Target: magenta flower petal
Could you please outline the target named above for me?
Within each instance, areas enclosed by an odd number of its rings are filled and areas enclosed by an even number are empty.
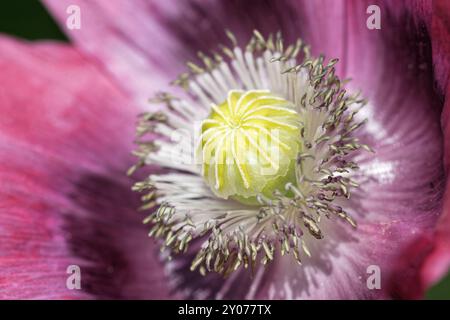
[[[382,30],[368,30],[366,9],[372,1],[300,1],[254,2],[222,1],[195,11],[197,15],[184,14],[181,9],[177,21],[185,21],[187,26],[214,16],[214,23],[225,25],[244,39],[254,28],[267,32],[281,29],[288,39],[300,36],[310,43],[315,54],[323,53],[330,58],[339,58],[338,71],[342,77],[351,77],[350,89],[362,91],[369,101],[365,116],[370,119],[363,137],[377,152],[372,156],[361,156],[362,171],[368,178],[363,187],[363,192],[354,197],[351,213],[359,219],[358,232],[337,231],[330,225],[325,242],[315,245],[313,257],[299,268],[290,257],[278,259],[259,282],[254,297],[261,298],[390,298],[420,297],[423,291],[418,281],[421,263],[431,248],[432,243],[424,241],[433,234],[442,206],[442,196],[444,189],[444,169],[442,165],[442,134],[439,122],[441,107],[439,95],[433,86],[433,65],[430,39],[426,29],[429,17],[428,9],[419,2],[402,11],[378,1],[382,17]],[[215,32],[213,28],[207,29],[186,27],[175,29],[180,39],[210,39]],[[369,290],[366,282],[371,265],[379,267],[382,274],[381,290]],[[236,276],[236,283],[244,281],[241,276]],[[202,50],[211,42],[207,40],[202,45]],[[244,296],[241,290],[236,293],[236,297]]]
[[[133,160],[129,155],[134,134],[135,109],[130,104],[127,97],[77,51],[65,45],[49,43],[35,44],[25,43],[3,37],[0,41],[1,90],[0,97],[1,118],[0,123],[0,218],[2,222],[0,229],[0,297],[5,298],[86,298],[90,297],[121,298],[165,297],[168,293],[160,274],[160,266],[154,254],[154,246],[147,238],[136,210],[138,202],[129,187],[130,181],[124,175]],[[82,291],[66,289],[67,267],[74,264],[80,266]]]
[[[47,6],[59,22],[61,26],[79,49],[108,72],[119,86],[123,88],[142,107],[146,107],[148,99],[154,92],[166,88],[184,66],[186,57],[182,55],[183,51],[172,34],[163,25],[160,21],[162,17],[171,15],[179,3],[160,1],[114,1],[113,3],[105,1],[65,0],[61,1],[45,0]],[[81,14],[81,30],[66,30],[67,8],[72,5],[79,5]]]
[[[374,183],[369,182],[364,185],[365,193],[355,201],[354,213],[360,214],[359,231],[350,236],[355,239],[348,241],[336,240],[339,245],[328,252],[320,249],[322,256],[328,255],[329,268],[314,268],[314,261],[309,272],[282,265],[272,273],[279,279],[272,290],[276,297],[286,297],[288,293],[293,297],[348,298],[366,298],[419,297],[422,292],[418,281],[419,265],[430,249],[430,244],[418,246],[433,233],[442,205],[441,199],[444,188],[442,158],[442,136],[439,124],[440,104],[438,94],[434,92],[430,41],[422,27],[405,11],[399,16],[380,3],[382,18],[382,30],[368,30],[365,23],[367,17],[365,10],[370,2],[353,1],[334,2],[333,8],[327,5],[327,15],[323,15],[319,2],[304,2],[302,24],[305,35],[316,52],[340,58],[340,72],[342,76],[352,78],[351,87],[362,91],[369,100],[366,138],[376,151],[375,155],[364,160],[363,170],[373,174]],[[366,285],[367,269],[371,265],[379,266],[383,276],[381,290],[369,290]],[[295,278],[304,280],[295,285],[286,280]],[[266,292],[270,292],[270,283]]]
[[[255,28],[264,34],[281,30],[288,41],[300,36],[312,45],[313,53],[341,59],[338,70],[341,76],[353,78],[350,89],[361,90],[370,102],[365,115],[371,119],[362,138],[376,149],[376,155],[361,155],[362,171],[366,179],[362,192],[354,195],[351,213],[359,220],[357,233],[330,223],[321,243],[311,244],[312,258],[299,267],[288,257],[278,257],[275,263],[252,279],[247,274],[239,273],[227,281],[212,275],[202,278],[190,273],[184,257],[168,264],[173,287],[179,289],[177,297],[276,298],[384,298],[420,297],[424,288],[418,281],[420,275],[427,286],[443,274],[449,263],[448,213],[445,205],[442,217],[442,197],[445,189],[442,144],[447,142],[446,117],[444,112],[444,138],[439,125],[441,103],[433,83],[433,66],[440,90],[448,92],[448,18],[441,13],[445,2],[436,2],[433,8],[420,0],[408,4],[408,10],[381,1],[382,30],[368,30],[366,8],[373,1],[229,1],[199,2],[124,1],[106,2],[45,0],[64,27],[68,5],[80,5],[83,28],[67,32],[82,53],[59,44],[26,45],[6,39],[0,41],[0,60],[3,82],[8,84],[0,95],[0,108],[5,117],[0,121],[1,179],[8,182],[0,186],[2,231],[0,263],[6,272],[0,279],[1,296],[26,298],[49,297],[166,298],[169,293],[153,243],[147,239],[135,209],[138,205],[123,174],[131,163],[128,153],[132,146],[135,105],[142,106],[151,94],[162,89],[181,71],[186,60],[195,58],[198,50],[208,51],[224,40],[223,29],[228,27],[244,42]],[[81,265],[85,293],[67,290],[65,268],[70,264]],[[379,266],[382,277],[381,290],[370,290],[366,283],[369,266]],[[34,274],[30,265],[41,265]]]
[[[355,196],[352,213],[359,218],[359,232],[337,232],[331,227],[325,244],[318,244],[311,260],[300,268],[288,257],[277,260],[260,282],[255,298],[385,298],[420,297],[423,291],[418,281],[421,263],[431,248],[431,243],[422,241],[432,235],[442,208],[442,196],[444,189],[444,173],[442,163],[442,135],[439,123],[441,105],[438,93],[433,86],[431,41],[426,33],[428,9],[418,2],[403,12],[379,2],[382,16],[382,30],[369,30],[366,26],[366,9],[371,2],[345,1],[265,2],[259,6],[255,3],[226,1],[213,6],[206,5],[208,15],[191,16],[180,13],[179,21],[186,21],[186,25],[213,16],[218,23],[231,22],[230,29],[242,36],[257,28],[264,31],[281,29],[288,38],[299,34],[309,43],[316,54],[324,53],[327,57],[340,59],[338,70],[342,77],[352,77],[351,89],[361,90],[370,102],[365,112],[369,119],[364,138],[376,151],[375,155],[361,158],[363,173],[369,177],[363,188],[364,192]],[[382,290],[370,290],[366,283],[370,266],[379,266],[382,273]],[[200,38],[208,40],[215,31],[188,28],[179,29],[180,39]],[[274,11],[280,14],[280,21],[272,21]],[[232,11],[239,15],[234,21]],[[250,17],[243,20],[239,13]],[[259,24],[267,17],[266,25]]]
[[[450,46],[449,42],[450,32],[450,4],[446,0],[433,1],[431,22],[429,26],[433,48],[433,60],[435,68],[436,79],[440,88],[448,99],[448,89],[450,73]]]
[[[433,44],[433,55],[435,66],[435,71],[439,87],[444,91],[445,101],[441,120],[445,139],[444,144],[444,164],[447,176],[449,168],[450,134],[450,128],[449,124],[450,118],[450,81],[450,45],[448,39],[450,39],[450,3],[447,1],[437,1],[433,3],[433,17],[431,23],[431,32]],[[427,240],[433,243],[432,251],[423,264],[421,278],[423,287],[426,288],[434,284],[449,272],[450,268],[450,212],[449,194],[450,186],[447,180],[447,183],[442,216],[438,219],[438,224],[432,238]]]

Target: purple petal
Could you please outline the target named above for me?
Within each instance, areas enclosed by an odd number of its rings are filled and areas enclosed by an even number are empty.
[[[147,106],[148,99],[157,91],[165,89],[183,67],[185,59],[180,53],[180,48],[167,29],[163,28],[160,21],[163,16],[170,16],[176,7],[175,2],[148,1],[140,0],[131,2],[122,0],[111,2],[106,1],[66,0],[60,1],[44,0],[48,7],[60,23],[63,30],[81,51],[90,57],[110,74],[118,86],[124,89],[126,93],[131,95],[135,102],[142,107]],[[81,16],[81,29],[70,30],[66,28],[66,21],[69,15],[66,11],[70,5],[79,5]]]
[[[370,120],[361,137],[377,151],[373,156],[361,155],[362,171],[369,179],[353,200],[352,213],[358,217],[359,231],[337,231],[331,226],[325,243],[317,244],[311,260],[299,267],[289,258],[280,258],[263,277],[256,298],[382,298],[419,297],[422,289],[417,281],[420,262],[430,249],[430,244],[420,247],[410,256],[411,246],[421,239],[432,234],[441,210],[444,185],[444,173],[442,163],[442,135],[439,123],[439,117],[442,106],[433,85],[431,45],[424,22],[412,17],[410,9],[403,12],[392,11],[381,2],[382,30],[369,30],[366,25],[368,2],[357,1],[271,2],[255,3],[226,1],[197,10],[199,16],[190,20],[189,15],[181,13],[178,21],[199,21],[213,17],[216,24],[229,22],[231,30],[241,35],[249,34],[264,22],[263,31],[285,30],[288,38],[301,35],[311,45],[314,53],[323,53],[329,58],[340,58],[338,72],[344,77],[354,78],[348,88],[362,91],[369,101],[365,114]],[[370,290],[367,286],[368,271],[372,265],[379,266],[382,274],[381,290]],[[200,28],[195,34],[187,27],[175,29],[181,39],[192,39],[196,36],[200,39],[210,39],[215,32]]]
[[[449,124],[450,116],[450,81],[450,41],[450,3],[446,1],[437,1],[433,3],[433,15],[431,25],[431,29],[436,77],[440,87],[444,92],[444,108],[441,119],[442,126],[445,139],[444,148],[444,165],[448,175],[450,160],[449,156],[450,146],[450,128]],[[447,179],[447,183],[442,216],[440,217],[433,238],[428,240],[433,242],[433,247],[430,254],[423,263],[421,277],[423,287],[426,288],[434,284],[447,274],[450,269],[450,226],[449,183]]]
[[[439,116],[442,106],[433,84],[431,44],[426,27],[430,26],[429,8],[418,1],[402,10],[400,6],[388,6],[380,1],[244,1],[184,2],[175,7],[175,1],[163,6],[154,2],[118,2],[102,5],[78,1],[86,20],[84,28],[69,33],[81,49],[99,59],[99,63],[114,75],[116,80],[140,102],[144,94],[160,88],[158,83],[152,79],[155,74],[164,73],[173,77],[187,57],[193,60],[198,50],[208,51],[224,40],[222,29],[228,28],[244,40],[257,28],[265,34],[281,30],[288,41],[300,36],[310,43],[314,54],[324,53],[328,58],[339,58],[338,72],[343,77],[353,78],[349,88],[362,91],[370,102],[366,110],[369,123],[363,137],[377,152],[372,156],[361,156],[363,171],[370,179],[363,187],[364,192],[354,199],[353,211],[359,218],[359,231],[350,233],[331,229],[326,243],[318,247],[313,258],[302,269],[283,258],[265,274],[256,297],[359,298],[379,298],[419,296],[421,288],[407,286],[417,278],[418,264],[431,246],[425,245],[410,257],[411,246],[432,233],[441,209],[444,186],[444,173],[442,163],[442,135],[439,124]],[[381,267],[383,283],[380,291],[369,291],[366,285],[367,269],[371,264]],[[381,6],[382,30],[368,30],[366,9],[371,3]],[[70,2],[49,0],[53,11],[63,23],[66,17],[65,9]],[[130,12],[135,19],[131,22],[124,12]],[[189,282],[189,286],[198,287],[198,283]]]
[[[155,257],[155,246],[147,238],[145,229],[140,222],[142,217],[135,211],[139,201],[130,190],[131,181],[125,177],[126,169],[134,162],[129,155],[134,134],[135,109],[124,94],[77,51],[67,46],[53,43],[32,44],[1,37],[0,42],[0,60],[2,89],[0,93],[0,106],[2,117],[0,121],[0,217],[1,221],[0,234],[0,296],[4,298],[145,298],[167,298],[169,293],[161,273],[161,265]],[[82,291],[66,289],[66,281],[69,275],[65,272],[69,265],[80,265]]]

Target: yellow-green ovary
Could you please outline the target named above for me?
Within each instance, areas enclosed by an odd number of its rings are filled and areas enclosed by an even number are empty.
[[[231,91],[228,95],[227,100],[219,105],[212,105],[210,115],[202,124],[200,142],[197,152],[197,157],[201,160],[203,177],[214,193],[221,198],[232,198],[247,204],[257,204],[256,197],[259,193],[271,199],[275,190],[284,192],[286,183],[295,181],[295,167],[296,157],[301,147],[300,131],[301,127],[301,121],[291,102],[269,92],[270,91]]]

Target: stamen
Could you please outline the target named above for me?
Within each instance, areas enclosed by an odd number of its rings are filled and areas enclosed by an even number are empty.
[[[240,48],[232,33],[227,32],[232,47],[222,46],[221,51],[210,56],[200,53],[199,57],[203,64],[188,63],[189,73],[182,74],[174,83],[188,91],[189,99],[176,98],[169,94],[159,94],[153,102],[165,105],[167,111],[141,114],[137,129],[138,147],[134,153],[140,160],[128,173],[146,165],[157,165],[171,169],[168,173],[152,175],[147,179],[134,185],[133,190],[143,193],[141,210],[152,210],[144,222],[152,225],[149,235],[162,239],[164,247],[176,254],[185,252],[192,241],[203,241],[200,249],[192,262],[191,270],[198,270],[202,274],[212,271],[227,275],[242,267],[254,270],[259,263],[266,264],[278,258],[276,254],[291,255],[299,263],[313,254],[304,241],[326,241],[327,234],[323,226],[323,219],[342,220],[355,229],[357,225],[346,208],[353,189],[360,186],[353,173],[359,168],[353,156],[360,150],[372,151],[370,147],[361,143],[356,136],[365,121],[357,122],[355,115],[366,103],[358,94],[349,94],[334,70],[337,58],[326,62],[324,57],[312,57],[309,48],[300,40],[286,47],[280,34],[266,38],[256,30],[245,49]],[[192,137],[199,131],[198,140],[189,141],[186,133],[179,145],[170,139],[177,128],[190,131]],[[195,145],[196,162],[180,163],[178,158],[190,158],[193,148],[179,148]],[[200,126],[191,126],[198,121]]]

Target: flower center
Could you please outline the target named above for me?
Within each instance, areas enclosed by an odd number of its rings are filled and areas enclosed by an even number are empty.
[[[257,31],[244,49],[240,48],[232,34],[228,34],[233,47],[222,47],[222,54],[216,53],[211,57],[199,53],[202,65],[188,63],[190,72],[181,75],[174,83],[188,91],[187,99],[176,98],[167,93],[158,95],[154,102],[165,104],[166,112],[146,113],[142,117],[137,130],[140,137],[150,132],[148,139],[139,139],[136,154],[140,161],[132,169],[149,164],[161,166],[172,170],[153,175],[134,186],[135,190],[145,192],[142,209],[152,209],[151,213],[144,221],[153,225],[149,235],[161,238],[171,253],[185,253],[192,240],[202,242],[191,247],[199,249],[191,265],[191,270],[197,269],[203,274],[211,270],[227,275],[241,267],[255,269],[258,263],[267,264],[281,255],[289,254],[299,263],[311,254],[308,243],[326,238],[323,220],[343,220],[356,229],[348,199],[353,189],[358,187],[356,171],[358,167],[355,155],[361,149],[371,150],[368,146],[360,142],[355,132],[366,123],[354,117],[366,102],[356,94],[349,94],[335,72],[336,58],[326,62],[324,56],[312,57],[309,48],[300,41],[286,47],[279,35],[265,38]],[[191,124],[201,122],[200,137],[196,140],[195,163],[180,163],[178,158],[192,158],[191,137],[199,132]],[[178,143],[174,143],[171,138],[176,129],[189,130]]]
[[[295,110],[293,104],[285,99],[273,94],[267,90],[257,90],[241,91],[231,90],[225,102],[218,105],[213,104],[211,113],[207,119],[203,121],[201,129],[202,133],[197,153],[197,157],[201,159],[202,167],[202,174],[206,182],[217,196],[224,198],[232,197],[238,201],[250,204],[257,204],[256,197],[260,193],[271,199],[275,190],[284,191],[284,186],[288,181],[295,182],[295,172],[294,168],[296,156],[299,152],[301,143],[300,134],[301,124],[299,115]]]

